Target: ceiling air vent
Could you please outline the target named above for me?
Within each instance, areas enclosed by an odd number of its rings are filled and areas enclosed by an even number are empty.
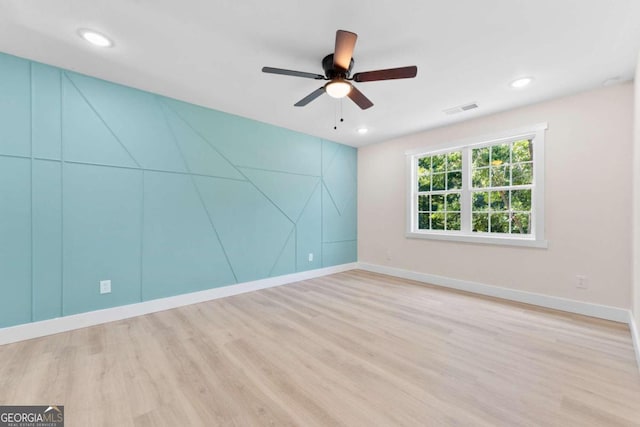
[[[468,103],[470,104],[466,104],[447,109],[443,110],[444,114],[451,115],[478,108],[478,107],[477,103]]]

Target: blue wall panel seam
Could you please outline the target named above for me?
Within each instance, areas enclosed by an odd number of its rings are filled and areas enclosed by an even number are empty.
[[[235,166],[238,168],[245,169],[262,171],[271,172],[281,173],[285,174],[302,176],[311,177],[316,177],[318,178],[322,176],[320,175],[308,174],[298,173],[287,171],[274,169],[270,169],[254,167],[239,165]]]
[[[34,203],[34,175],[33,130],[34,125],[33,102],[33,63],[29,62],[30,84],[29,86],[30,90],[30,138],[30,188],[31,192],[30,197],[30,270],[31,292],[31,322],[35,321],[35,304],[34,281],[34,231],[33,233],[34,215],[33,209]]]
[[[140,227],[140,266],[139,264],[140,276],[139,284],[140,288],[139,293],[139,298],[141,302],[144,301],[144,296],[143,292],[144,288],[143,284],[144,276],[143,272],[144,260],[143,252],[144,246],[144,213],[145,187],[144,183],[145,179],[145,172],[143,169],[141,172],[141,204]]]
[[[77,161],[65,160],[65,163],[91,166],[104,167],[139,171],[152,172],[183,175],[187,175],[209,177],[211,178],[222,179],[240,182],[246,182],[246,180],[242,179],[211,175],[196,173],[192,173],[177,171],[172,171],[150,168],[116,165],[99,163],[82,161]],[[50,159],[42,159],[44,160],[55,161]]]
[[[45,161],[52,162],[61,163],[61,160],[57,159],[46,158],[34,156],[33,159],[39,161]]]
[[[60,316],[64,316],[65,312],[64,302],[65,286],[65,264],[64,241],[65,238],[64,227],[64,166],[65,162],[64,157],[64,117],[63,108],[64,104],[63,100],[64,96],[63,85],[63,73],[59,72],[60,108],[59,118],[60,122],[60,198],[61,220],[60,228],[61,233],[60,246],[61,272],[60,270],[61,278],[60,309]]]
[[[0,152],[0,157],[12,158],[23,159],[27,159],[25,160],[31,159],[31,156],[16,155],[10,154],[1,154]]]
[[[321,186],[320,193],[320,246],[321,250],[320,257],[320,266],[323,267],[324,265],[324,249],[322,244],[324,237],[324,198],[322,188],[324,184],[324,149],[325,140],[321,140],[320,153],[320,169],[321,177],[320,182]]]
[[[294,271],[298,272],[298,237],[297,222],[294,226]]]

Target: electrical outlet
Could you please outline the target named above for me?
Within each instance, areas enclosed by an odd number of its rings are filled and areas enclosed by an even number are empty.
[[[392,253],[390,249],[389,248],[386,252],[386,259],[390,261],[391,259],[392,261]]]
[[[576,275],[576,288],[581,289],[588,289],[588,277],[584,275]]]
[[[101,280],[100,283],[100,294],[106,294],[111,293],[111,280]]]
[[[308,260],[309,262],[313,262],[314,256],[314,254],[313,253],[309,253],[308,256]]]

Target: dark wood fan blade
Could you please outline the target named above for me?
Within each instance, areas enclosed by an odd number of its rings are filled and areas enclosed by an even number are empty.
[[[334,55],[334,68],[339,68],[343,70],[348,71],[357,39],[357,34],[348,31],[338,30],[336,33],[336,37]]]
[[[305,72],[291,70],[269,67],[263,67],[261,72],[276,74],[308,78],[319,80],[324,80],[325,78],[323,75]]]
[[[323,86],[308,95],[304,98],[297,102],[294,106],[299,107],[305,106],[309,103],[314,100],[325,92],[324,86]]]
[[[353,85],[351,89],[347,96],[359,106],[363,110],[367,109],[373,106],[374,104],[361,92]]]
[[[357,73],[353,76],[353,80],[357,82],[363,82],[398,79],[411,78],[417,76],[417,66],[409,66],[407,67],[379,70]]]

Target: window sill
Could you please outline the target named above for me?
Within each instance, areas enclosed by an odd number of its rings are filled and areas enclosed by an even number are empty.
[[[521,237],[507,237],[483,235],[451,234],[432,232],[406,232],[406,238],[437,240],[458,242],[496,245],[541,248],[548,248],[548,240],[539,240],[529,237],[525,238]]]

